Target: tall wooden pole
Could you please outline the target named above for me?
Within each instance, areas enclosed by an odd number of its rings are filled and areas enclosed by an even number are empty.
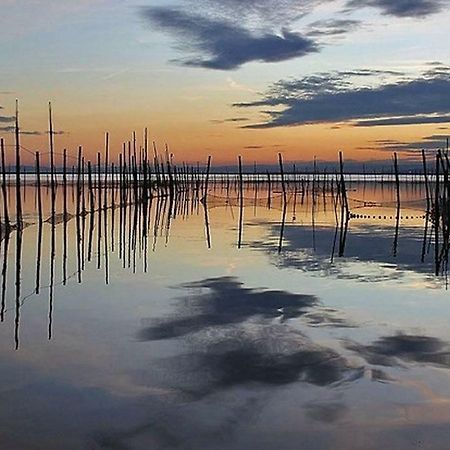
[[[21,170],[20,151],[20,141],[19,118],[19,103],[17,99],[16,100],[15,123],[15,140],[16,162],[16,216],[17,226],[20,230],[22,227],[22,214],[21,191],[21,185],[20,174]]]
[[[7,187],[6,178],[5,155],[4,141],[3,138],[0,140],[1,154],[2,176],[2,187],[3,205],[4,213],[5,229],[7,234],[8,234],[10,226],[8,207],[8,202]]]

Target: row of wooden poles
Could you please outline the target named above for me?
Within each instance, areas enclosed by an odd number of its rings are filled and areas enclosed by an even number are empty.
[[[138,147],[135,132],[132,136],[132,140],[123,144],[117,163],[110,162],[110,146],[109,133],[105,135],[104,157],[99,151],[95,162],[85,159],[82,148],[78,148],[77,163],[69,168],[67,162],[68,157],[67,150],[63,149],[62,173],[56,169],[55,160],[54,129],[51,104],[49,102],[49,150],[50,160],[51,220],[56,221],[56,192],[62,184],[63,198],[62,221],[71,218],[67,206],[67,187],[69,183],[76,183],[76,215],[85,215],[99,209],[105,209],[131,203],[135,204],[146,203],[152,197],[167,197],[174,200],[181,193],[198,202],[207,203],[211,169],[211,156],[209,156],[205,167],[174,164],[167,145],[161,157],[154,141],[149,149],[147,128],[144,132],[143,144]],[[219,181],[226,185],[227,194],[233,187],[239,192],[241,210],[244,205],[243,187],[245,182],[257,184],[262,181],[267,184],[269,206],[272,192],[279,186],[286,205],[288,192],[292,190],[296,196],[300,185],[303,195],[312,183],[313,200],[321,187],[323,194],[327,191],[337,194],[335,205],[340,207],[342,223],[350,217],[343,158],[343,154],[339,151],[339,171],[333,174],[318,174],[315,160],[313,177],[290,177],[286,179],[282,156],[278,154],[279,173],[266,173],[261,181],[260,175],[244,178],[242,156],[238,157],[238,175],[222,174]],[[426,189],[426,216],[432,223],[435,233],[435,243],[443,242],[445,250],[436,255],[442,260],[448,255],[450,236],[450,204],[449,161],[447,152],[437,151],[435,161],[434,180],[434,196],[425,152],[422,150],[423,170],[423,180]],[[5,140],[0,140],[2,208],[3,220],[0,232],[8,233],[14,229],[22,229],[24,225],[22,207],[21,151],[18,101],[16,102],[15,125],[15,175],[14,179],[16,219],[13,225],[8,207],[8,183],[5,160]],[[39,222],[44,222],[41,193],[41,160],[39,152],[35,152],[35,182],[37,186],[37,208]],[[393,171],[397,195],[397,216],[400,216],[401,201],[400,194],[400,178],[397,153],[393,155]],[[58,181],[58,172],[62,177],[62,181]],[[217,176],[212,184],[217,185]]]
[[[152,204],[156,202],[154,213],[153,247],[155,246],[159,229],[164,229],[166,234],[165,238],[167,243],[171,220],[186,209],[190,202],[191,208],[202,205],[204,210],[207,245],[211,247],[206,193],[203,197],[189,197],[189,190],[182,191],[178,194],[170,194],[170,187],[165,187],[168,191],[169,195],[141,196],[140,201],[123,201],[119,207],[119,227],[118,254],[123,263],[123,267],[131,267],[134,273],[136,269],[136,254],[138,247],[144,256],[144,271],[147,272],[147,252]],[[74,275],[81,284],[86,262],[91,261],[96,250],[97,260],[97,268],[100,269],[104,260],[105,282],[109,284],[109,247],[114,253],[115,243],[115,218],[116,204],[111,205],[111,215],[108,214],[108,202],[104,199],[108,193],[114,203],[114,191],[111,191],[111,183],[100,183],[91,190],[88,176],[88,190],[80,182],[80,177],[76,176],[76,183],[72,184],[71,189],[76,206],[75,223],[75,233],[77,269]],[[51,225],[50,238],[50,247],[48,331],[48,338],[51,339],[53,334],[53,324],[56,248],[56,226],[59,221],[55,209],[56,190],[50,189],[52,214],[48,221]],[[21,291],[22,227],[18,227],[16,241],[15,276],[15,325],[14,330],[15,348],[19,348],[20,311],[24,301],[29,295],[23,296]],[[67,284],[68,234],[67,224],[74,216],[67,213],[68,193],[66,176],[63,176],[63,195],[64,211],[63,215],[62,278],[62,285]],[[38,193],[38,202],[39,213],[35,285],[34,294],[39,294],[41,287],[41,266],[43,233],[42,202]],[[0,317],[3,322],[7,310],[5,300],[8,257],[9,233],[4,238]],[[239,178],[237,185],[240,208],[238,248],[242,246],[244,194],[244,186],[241,157],[238,158]],[[286,213],[288,191],[284,174],[282,158],[279,154],[280,174],[280,185],[282,192],[283,215],[281,223],[279,252],[281,249]],[[95,205],[91,197],[97,193],[97,207],[88,207],[83,214],[84,204]],[[205,193],[208,189],[207,182],[209,170],[205,174]],[[96,228],[97,244],[92,236]],[[79,165],[76,172],[83,173]],[[86,222],[89,227],[85,237]],[[78,156],[82,168],[82,157]],[[38,182],[37,191],[42,188]],[[132,184],[130,188],[131,194],[134,188]],[[341,195],[345,195],[345,186]],[[173,191],[178,192],[175,185]],[[119,197],[123,193],[119,190]]]
[[[69,218],[67,207],[67,184],[76,183],[77,188],[76,215],[91,213],[97,209],[115,207],[117,201],[119,205],[130,203],[144,203],[154,196],[174,198],[182,192],[188,192],[191,197],[206,204],[209,189],[211,162],[211,156],[208,157],[205,169],[184,164],[180,167],[173,163],[173,158],[166,145],[164,155],[160,155],[153,141],[152,158],[149,157],[148,134],[145,128],[143,145],[137,148],[136,133],[133,133],[132,140],[124,144],[118,158],[118,165],[110,161],[109,134],[105,135],[104,158],[99,151],[95,163],[84,158],[82,147],[78,148],[77,163],[69,168],[67,162],[68,157],[67,150],[63,149],[62,181],[58,181],[58,172],[55,165],[54,131],[51,105],[49,102],[49,142],[51,206],[51,221],[56,219],[56,192],[62,184],[63,198],[63,220]],[[15,190],[15,223],[12,223],[8,205],[7,190],[11,180],[7,176],[5,160],[5,141],[0,138],[1,177],[1,185],[3,204],[3,219],[0,231],[8,233],[14,229],[22,229],[24,225],[23,219],[21,190],[22,186],[20,133],[18,104],[16,101],[15,128],[15,176],[13,182]],[[37,189],[37,209],[39,222],[44,221],[41,194],[41,185],[42,181],[40,152],[35,152],[35,181]],[[267,181],[269,189],[269,202],[272,189],[281,183],[284,201],[286,201],[287,191],[282,158],[279,153],[279,163],[280,171],[277,177],[267,171]],[[243,187],[244,182],[242,160],[239,155],[238,164],[238,176],[235,180],[235,189],[238,184],[243,203]],[[228,193],[232,182],[229,175],[222,175],[221,182],[226,184]],[[305,191],[305,180],[302,179],[302,191]],[[86,184],[88,193],[84,194]],[[342,172],[342,155],[340,155]]]
[[[97,269],[104,269],[105,283],[109,285],[109,265],[110,253],[116,253],[124,269],[129,267],[135,274],[138,256],[143,258],[143,271],[147,273],[148,263],[147,254],[149,248],[154,251],[159,237],[163,236],[165,245],[167,245],[172,221],[179,215],[186,216],[194,213],[193,208],[196,207],[198,215],[201,203],[188,202],[185,197],[174,202],[167,196],[151,198],[146,204],[135,204],[127,203],[118,208],[106,209],[98,208],[94,214],[70,216],[75,222],[72,228],[68,228],[70,220],[65,220],[61,223],[62,229],[62,249],[61,253],[62,269],[62,279],[59,283],[55,279],[58,246],[57,242],[56,220],[48,220],[48,227],[40,220],[37,225],[37,237],[35,279],[35,286],[32,292],[22,293],[22,253],[23,229],[18,229],[15,237],[14,328],[15,349],[19,348],[19,334],[21,310],[25,301],[35,295],[39,295],[43,289],[48,291],[48,340],[53,338],[53,326],[55,286],[59,284],[66,285],[69,279],[73,278],[82,284],[82,274],[89,263],[95,263]],[[2,247],[3,259],[1,269],[0,298],[0,321],[3,322],[9,310],[6,303],[9,251],[11,236],[7,233],[0,242]],[[43,257],[47,252],[43,251],[44,231],[48,229],[49,239],[49,283],[42,285],[42,265]],[[69,260],[73,256],[76,261],[76,270],[71,274]],[[72,185],[70,190],[75,200],[77,185]],[[210,237],[208,228],[208,246],[210,246]],[[204,207],[206,219],[208,213]],[[75,251],[69,251],[73,247]]]

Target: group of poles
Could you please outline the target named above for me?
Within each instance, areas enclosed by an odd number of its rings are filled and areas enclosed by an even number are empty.
[[[280,192],[283,202],[282,232],[284,228],[285,216],[289,197],[294,197],[294,209],[298,194],[304,196],[306,192],[311,192],[314,206],[316,197],[320,192],[332,198],[340,231],[339,255],[343,255],[348,224],[351,214],[347,192],[349,174],[345,173],[343,155],[340,151],[338,169],[333,173],[320,172],[317,168],[315,159],[312,176],[304,176],[294,170],[286,174],[282,156],[278,154],[278,171],[262,173],[255,171],[252,175],[244,170],[242,156],[238,157],[237,171],[218,174],[211,171],[211,155],[204,165],[175,164],[167,144],[161,154],[154,141],[149,147],[148,130],[144,130],[142,142],[138,144],[135,131],[130,141],[124,143],[115,162],[110,159],[110,135],[106,132],[103,154],[98,151],[95,161],[87,160],[80,146],[73,164],[68,164],[69,155],[65,148],[62,153],[62,164],[55,165],[56,154],[54,140],[55,133],[52,114],[52,107],[49,102],[48,116],[49,120],[49,165],[43,173],[40,151],[34,153],[35,168],[32,180],[36,187],[36,202],[38,222],[60,222],[92,214],[96,211],[132,205],[142,206],[143,211],[153,198],[167,198],[172,209],[180,199],[207,205],[211,185],[225,187],[228,197],[234,189],[238,196],[240,209],[238,247],[242,245],[243,212],[245,204],[244,186],[253,185],[256,192],[261,184],[265,185],[267,192],[267,204],[270,208],[273,192]],[[448,152],[438,150],[435,155],[435,166],[430,170],[425,151],[421,151],[423,166],[420,181],[425,184],[426,199],[425,228],[432,227],[437,271],[448,258],[450,247],[450,185]],[[2,219],[0,229],[1,236],[14,230],[21,230],[27,225],[23,219],[21,191],[30,183],[22,172],[19,115],[18,101],[16,103],[14,134],[15,163],[13,173],[7,172],[4,138],[0,139]],[[392,177],[381,181],[385,183],[390,180],[396,187],[396,237],[397,241],[401,206],[401,177],[397,154],[394,152]],[[50,191],[50,217],[45,218],[41,191],[44,184]],[[15,221],[9,209],[8,190],[11,185],[15,189]],[[75,209],[69,212],[67,191],[70,185],[75,187]],[[62,190],[62,212],[57,212],[57,193]],[[279,249],[283,240],[281,232]],[[204,215],[207,222],[207,207]]]

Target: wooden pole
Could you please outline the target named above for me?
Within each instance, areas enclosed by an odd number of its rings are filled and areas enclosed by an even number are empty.
[[[287,195],[286,190],[284,173],[283,166],[283,162],[281,153],[278,154],[278,155],[280,171],[281,181],[282,186],[283,198],[284,203],[286,203],[287,199]]]
[[[8,201],[7,188],[6,175],[5,158],[5,154],[4,141],[2,137],[0,141],[1,153],[2,177],[2,185],[3,207],[4,212],[5,230],[8,235],[10,227],[10,222],[8,208]]]
[[[36,167],[37,189],[38,211],[38,217],[39,223],[42,223],[43,219],[42,205],[41,192],[41,187],[40,176],[41,178],[40,169],[40,156],[39,152],[35,152],[36,162]]]
[[[209,184],[209,180],[211,163],[211,157],[209,154],[208,158],[206,172],[205,183],[203,196],[202,201],[205,205],[207,201],[207,200]]]
[[[425,152],[422,148],[422,155],[423,169],[424,179],[426,194],[427,210],[427,214],[429,214],[430,210],[431,203],[430,198],[430,193],[428,181],[427,170],[426,157]]]
[[[15,167],[16,177],[16,220],[18,229],[22,229],[22,211],[21,188],[21,182],[20,178],[21,174],[20,148],[20,142],[19,119],[19,103],[16,98],[15,124],[15,144],[16,158],[15,162],[16,168]]]
[[[243,202],[244,204],[243,195],[243,185],[242,162],[242,158],[239,154],[238,158],[239,180],[239,195],[240,203],[239,212],[240,210],[239,216],[238,239],[238,248],[240,249],[242,245],[243,220],[243,206],[244,208]]]

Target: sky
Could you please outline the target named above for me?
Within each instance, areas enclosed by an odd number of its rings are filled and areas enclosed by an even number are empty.
[[[423,148],[430,153],[445,146],[450,130],[450,0],[28,0],[0,0],[0,135],[6,140],[8,161],[12,162],[15,100],[19,100],[23,164],[32,164],[35,150],[48,153],[48,101],[52,103],[57,152],[65,148],[73,158],[81,144],[87,159],[95,159],[97,151],[103,151],[105,131],[110,133],[112,155],[117,154],[135,131],[140,146],[144,128],[148,127],[150,139],[161,149],[167,144],[177,161],[202,162],[211,154],[215,164],[234,164],[238,154],[248,163],[274,163],[280,151],[286,161],[335,160],[340,149],[347,159],[361,161],[390,160],[395,150],[402,159],[416,159]]]

